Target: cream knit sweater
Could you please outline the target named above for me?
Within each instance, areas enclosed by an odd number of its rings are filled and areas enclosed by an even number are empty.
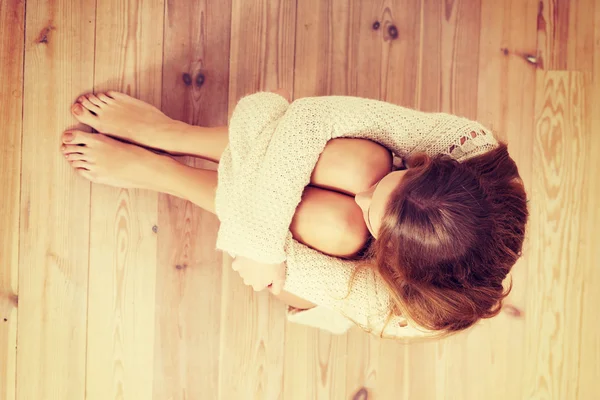
[[[496,147],[497,143],[490,131],[474,121],[448,114],[420,112],[377,100],[339,96],[303,98],[290,103],[277,94],[261,92],[242,98],[234,111],[229,128],[230,141],[222,156],[218,170],[218,186],[216,196],[216,213],[221,222],[216,247],[234,256],[244,256],[264,263],[277,263],[285,261],[287,266],[285,290],[318,305],[315,309],[305,311],[291,310],[288,314],[290,320],[316,326],[337,333],[345,332],[353,322],[365,330],[386,337],[396,338],[426,336],[431,334],[400,317],[390,318],[391,298],[381,278],[371,269],[363,269],[357,274],[349,291],[351,275],[357,267],[355,262],[327,256],[294,240],[288,228],[320,155],[329,140],[341,137],[370,139],[390,149],[397,157],[404,158],[422,151],[432,156],[446,154],[459,161],[484,153]]]

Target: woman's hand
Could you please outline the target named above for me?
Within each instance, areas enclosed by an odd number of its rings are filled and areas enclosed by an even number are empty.
[[[247,286],[252,286],[255,291],[260,291],[270,286],[271,291],[274,295],[278,295],[281,291],[284,285],[285,279],[286,267],[285,262],[278,264],[269,264],[261,263],[245,257],[236,257],[232,263],[233,270],[238,272]]]

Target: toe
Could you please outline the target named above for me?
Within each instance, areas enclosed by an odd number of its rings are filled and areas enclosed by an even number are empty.
[[[96,113],[101,110],[98,106],[93,103],[85,96],[81,96],[78,100],[78,102],[82,105],[88,110],[92,112]]]
[[[64,133],[62,139],[63,143],[71,145],[89,145],[94,142],[94,134],[76,130],[71,130],[73,131],[68,131]]]
[[[81,176],[90,181],[95,182],[95,174],[87,169],[81,168],[76,168],[76,172]]]
[[[125,94],[120,92],[110,90],[106,92],[107,96],[111,97],[112,99],[119,100],[124,100],[130,97]]]
[[[87,125],[94,126],[97,121],[97,116],[84,107],[82,103],[76,103],[71,107],[71,111],[77,120]]]
[[[97,94],[97,96],[101,101],[107,104],[111,104],[115,101],[110,97],[108,96],[104,93],[101,93]]]
[[[86,146],[76,145],[68,145],[64,144],[61,146],[61,150],[64,155],[72,154],[77,153],[82,154],[86,153],[88,149]]]
[[[73,168],[77,169],[81,169],[88,170],[89,172],[90,165],[85,161],[78,160],[76,161],[71,161],[70,163]]]
[[[77,161],[82,161],[89,162],[89,156],[86,154],[78,153],[72,152],[74,153],[65,153],[65,157],[68,161],[72,162]]]
[[[89,94],[86,96],[89,101],[96,106],[96,107],[101,108],[102,105],[104,105],[104,101],[103,103],[96,95],[92,94]]]

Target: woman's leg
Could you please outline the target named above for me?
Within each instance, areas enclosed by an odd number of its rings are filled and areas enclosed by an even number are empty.
[[[227,128],[221,127],[209,128],[189,125],[185,123],[171,119],[154,106],[119,92],[109,91],[105,93],[81,95],[71,109],[72,113],[78,121],[90,126],[99,132],[132,143],[155,149],[159,149],[174,154],[188,154],[214,161],[218,161],[228,141]]]
[[[77,173],[93,182],[119,187],[148,189],[166,193],[188,200],[210,212],[215,213],[215,196],[217,184],[217,171],[197,169],[180,163],[167,156],[158,155],[135,145],[126,144],[101,134],[94,134],[78,131],[68,131],[63,136],[62,151]],[[290,228],[295,238],[311,247],[334,256],[348,256],[359,250],[364,243],[367,232],[362,221],[362,213],[350,196],[327,190],[308,187],[297,210]],[[282,293],[281,300],[298,308],[308,308],[312,306],[309,302],[287,293]]]
[[[216,171],[195,168],[182,164],[167,156],[158,155],[140,147],[124,143],[101,134],[94,134],[78,131],[68,131],[63,137],[63,154],[80,175],[96,183],[119,187],[148,189],[173,195],[188,200],[210,212],[215,213],[215,196],[218,179]],[[369,234],[362,220],[362,213],[352,197],[340,193],[308,186],[305,190],[302,200],[297,209],[290,228],[295,238],[309,246],[330,255],[344,257],[351,256],[359,250]]]
[[[118,187],[147,189],[169,194],[189,200],[206,210],[215,213],[215,207],[214,202],[217,184],[217,175],[216,171],[193,168],[178,162],[172,158],[164,155],[159,155],[137,146],[121,142],[102,134],[95,134],[72,130],[64,133],[62,151],[77,173],[93,182]]]
[[[210,128],[190,125],[170,119],[155,107],[139,100],[118,92],[109,91],[105,93],[82,95],[72,107],[73,114],[79,121],[89,125],[98,131],[121,139],[148,147],[163,150],[170,153],[191,155],[218,162],[228,142],[228,128],[224,126]],[[334,139],[328,143],[316,166],[311,179],[311,185],[352,195],[364,190],[380,179],[391,170],[392,158],[390,152],[382,146],[368,140],[356,139]],[[290,96],[287,91],[280,89],[274,92],[289,100]]]

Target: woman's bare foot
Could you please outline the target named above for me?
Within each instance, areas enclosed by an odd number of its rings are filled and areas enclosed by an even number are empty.
[[[96,134],[73,130],[64,133],[62,137],[63,144],[61,149],[66,158],[77,173],[93,182],[123,188],[136,188],[157,190],[159,175],[164,163],[173,160],[168,157],[155,154],[140,147],[118,141],[102,134]]]
[[[176,141],[181,133],[182,123],[169,118],[156,107],[122,93],[113,91],[109,91],[105,93],[91,94],[80,96],[75,104],[70,109],[77,120],[104,134],[149,147],[169,151],[169,143]]]

